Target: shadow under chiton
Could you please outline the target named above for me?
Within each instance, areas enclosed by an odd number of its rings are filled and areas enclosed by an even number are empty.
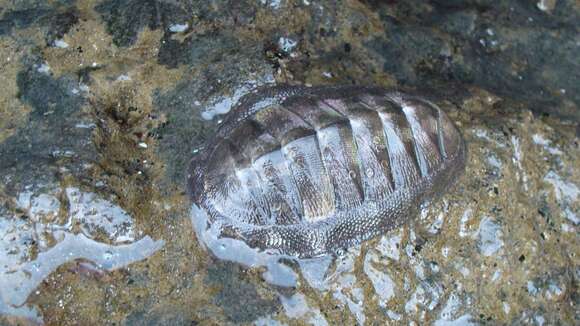
[[[221,258],[230,255],[242,255],[253,250],[300,258],[310,258],[341,250],[393,229],[408,220],[422,203],[444,192],[463,170],[465,163],[465,144],[459,132],[442,110],[424,99],[375,87],[349,86],[315,87],[277,86],[259,90],[244,97],[226,118],[220,128],[202,151],[193,158],[188,173],[188,187],[193,204],[192,218],[199,238],[206,243],[214,241],[214,245],[207,245]]]

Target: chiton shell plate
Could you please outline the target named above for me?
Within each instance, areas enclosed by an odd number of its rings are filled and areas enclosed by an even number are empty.
[[[446,191],[465,168],[465,144],[458,130],[443,111],[434,104],[419,97],[386,90],[378,87],[348,86],[305,87],[301,86],[276,86],[261,89],[242,98],[238,104],[226,117],[214,136],[192,160],[188,172],[188,188],[191,199],[207,216],[207,227],[219,228],[219,236],[240,240],[251,247],[303,258],[319,256],[344,249],[397,227],[414,215],[419,205]]]

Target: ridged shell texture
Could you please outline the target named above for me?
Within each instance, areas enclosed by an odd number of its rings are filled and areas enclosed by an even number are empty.
[[[202,152],[193,158],[188,174],[188,184],[192,200],[208,214],[210,224],[219,223],[221,235],[242,240],[252,247],[276,250],[281,253],[301,257],[312,257],[343,249],[399,226],[413,214],[421,203],[445,191],[463,169],[465,162],[465,145],[459,132],[443,111],[433,104],[420,98],[373,87],[347,86],[319,87],[277,86],[260,90],[243,98],[229,115]]]

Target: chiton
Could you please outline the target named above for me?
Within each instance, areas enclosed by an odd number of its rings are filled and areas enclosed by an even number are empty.
[[[464,142],[458,130],[442,110],[432,103],[421,98],[376,87],[354,86],[305,87],[301,86],[276,86],[261,89],[242,98],[227,116],[215,134],[192,160],[188,172],[188,190],[193,203],[207,215],[207,228],[219,229],[219,236],[240,240],[252,248],[272,251],[301,258],[313,257],[339,251],[397,227],[416,214],[420,205],[445,192],[464,170],[466,153]]]

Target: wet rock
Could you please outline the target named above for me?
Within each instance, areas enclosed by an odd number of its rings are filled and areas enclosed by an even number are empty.
[[[400,83],[416,85],[422,82],[426,73],[441,75],[445,76],[450,74],[441,74],[441,71],[432,71],[433,67],[445,67],[446,65],[442,62],[445,58],[439,54],[444,54],[444,49],[450,47],[448,41],[436,35],[432,34],[430,29],[418,26],[412,27],[403,27],[393,24],[387,24],[388,36],[388,40],[385,41],[377,39],[370,43],[369,46],[384,58],[384,62],[383,69],[388,72],[394,75]]]
[[[234,54],[237,49],[243,45],[238,43],[234,37],[228,37],[216,33],[204,35],[194,35],[188,36],[184,41],[179,41],[171,38],[171,35],[167,33],[162,40],[158,56],[158,62],[170,68],[175,68],[179,65],[183,65],[194,66],[198,63],[206,58],[212,58],[213,61],[226,61]]]
[[[197,325],[196,321],[190,319],[187,312],[183,311],[177,307],[173,309],[167,309],[160,311],[156,310],[152,311],[137,311],[128,316],[123,325],[132,326],[142,325],[147,326],[154,326],[158,325],[162,326],[183,325]]]
[[[233,28],[254,23],[256,17],[256,13],[263,1],[241,0],[224,0],[222,1],[210,2],[204,1],[197,3],[195,7],[198,16],[202,22],[210,22],[223,27]]]
[[[52,273],[63,264],[76,260],[81,260],[89,262],[85,269],[90,270],[96,274],[121,268],[131,263],[147,258],[163,246],[163,241],[153,241],[148,235],[138,240],[133,237],[131,217],[118,206],[91,193],[83,192],[75,188],[68,188],[64,191],[67,197],[66,201],[61,202],[58,197],[61,192],[57,187],[49,191],[44,189],[26,190],[18,194],[15,205],[7,204],[8,208],[0,208],[0,284],[3,290],[0,294],[0,314],[25,318],[41,322],[42,314],[34,307],[24,305],[32,292]],[[108,242],[124,243],[122,245],[109,245]],[[105,241],[97,241],[102,237]]]
[[[62,39],[65,34],[79,21],[79,14],[76,8],[70,8],[63,12],[57,14],[51,17],[48,30],[46,36],[46,40],[48,46],[53,46],[57,40]]]
[[[471,85],[479,86],[503,96],[509,96],[527,103],[535,112],[546,112],[571,119],[580,117],[578,109],[580,102],[579,91],[580,83],[577,74],[566,74],[565,71],[580,71],[580,65],[575,55],[579,46],[575,38],[580,30],[580,24],[571,21],[571,17],[577,17],[579,12],[570,8],[568,13],[560,12],[549,18],[530,3],[519,3],[504,2],[493,4],[486,2],[464,3],[438,1],[435,5],[423,11],[425,5],[411,3],[393,8],[382,6],[386,30],[385,35],[368,42],[368,46],[384,59],[383,70],[396,76],[401,83],[420,88],[429,87],[444,91],[436,85],[452,84],[459,88]],[[555,111],[551,108],[567,101],[573,102],[576,108]],[[564,8],[569,7],[570,3],[564,1],[556,7]],[[450,6],[454,10],[449,14]]]
[[[20,99],[26,103],[30,104],[35,109],[34,113],[36,117],[42,116],[46,116],[53,122],[59,121],[58,115],[54,116],[50,116],[51,112],[63,114],[69,114],[78,111],[82,100],[74,90],[76,86],[73,78],[66,76],[56,79],[52,78],[50,71],[50,67],[38,60],[30,61],[26,70],[22,71],[17,78],[18,85],[20,92]]]
[[[477,17],[477,11],[473,10],[463,10],[461,11],[456,11],[444,16],[442,15],[435,18],[436,22],[435,24],[439,25],[441,29],[448,33],[459,37],[466,38],[470,37],[475,30]]]
[[[206,281],[221,288],[213,301],[222,308],[227,318],[231,321],[237,323],[251,322],[259,318],[274,313],[280,304],[277,300],[269,300],[261,298],[254,285],[241,279],[242,273],[240,266],[232,263],[225,263],[219,262],[208,270],[208,274]]]
[[[23,29],[35,26],[40,28],[45,32],[46,45],[52,46],[56,40],[61,39],[70,29],[74,25],[79,21],[78,12],[74,6],[64,4],[52,7],[48,6],[32,6],[29,8],[24,7],[20,9],[6,11],[0,20],[0,36],[7,35],[14,29]]]
[[[37,8],[33,9],[11,10],[5,12],[0,21],[0,35],[5,35],[11,32],[14,28],[19,29],[23,28],[27,28],[35,24],[43,23],[42,21],[51,16],[55,14],[53,9],[48,8]]]
[[[128,46],[135,43],[138,34],[143,28],[147,27],[152,30],[161,28],[168,29],[171,24],[187,22],[191,15],[187,13],[193,8],[184,4],[181,5],[176,2],[171,2],[155,0],[126,0],[120,1],[108,0],[96,5],[95,10],[100,13],[107,25],[108,31],[113,37],[114,43],[119,46]]]
[[[307,320],[309,324],[324,326],[328,325],[327,321],[318,309],[310,307],[306,298],[303,294],[294,294],[290,296],[281,295],[280,297],[286,314],[289,318],[294,319],[298,319]],[[274,324],[276,323],[274,321],[270,321],[269,323],[265,321],[265,325]],[[255,322],[260,325],[259,320]]]
[[[261,50],[257,48],[244,49],[244,55],[222,52],[220,55],[227,60],[218,65],[210,65],[196,72],[190,77],[182,81],[174,88],[163,93],[159,92],[154,96],[154,104],[158,111],[166,115],[168,121],[154,132],[159,142],[159,152],[166,162],[173,162],[166,166],[166,181],[177,182],[181,183],[185,176],[184,172],[187,163],[205,141],[220,121],[219,115],[227,113],[233,104],[242,96],[253,88],[273,81],[271,70],[267,64],[258,60],[261,56]],[[203,61],[205,57],[201,56],[195,60]],[[211,48],[212,43],[203,44]]]
[[[578,42],[580,11],[573,0],[544,1],[438,0],[428,1],[190,1],[121,1],[101,0],[94,2],[25,0],[0,5],[0,74],[7,83],[0,96],[0,119],[11,122],[0,146],[0,239],[3,262],[31,264],[38,255],[55,248],[62,255],[59,238],[49,235],[56,229],[74,232],[75,239],[94,237],[112,247],[124,245],[112,232],[139,237],[141,231],[153,230],[150,235],[169,244],[142,264],[132,264],[100,281],[86,282],[69,271],[75,264],[57,270],[32,293],[25,306],[2,305],[0,315],[21,317],[54,324],[144,323],[157,324],[254,322],[258,325],[391,323],[416,324],[575,324],[579,206],[579,120]],[[244,268],[232,263],[215,263],[199,244],[191,227],[187,201],[183,193],[185,165],[237,99],[257,85],[276,82],[296,84],[375,84],[395,86],[429,97],[457,122],[468,143],[469,162],[465,177],[436,205],[415,222],[336,258],[313,264],[285,264],[297,277],[292,290],[266,284],[266,267]],[[117,88],[123,85],[140,99],[127,108],[103,112],[82,99],[105,84]],[[84,219],[91,224],[63,227],[69,219],[67,188],[78,188],[84,196],[70,196],[81,213],[99,212]],[[101,199],[112,202],[133,219],[134,233],[122,227],[123,218],[106,222]],[[167,123],[127,126],[120,112],[129,116],[140,111],[146,105],[144,116],[166,117]],[[93,132],[105,138],[105,148],[95,148]],[[117,93],[104,90],[113,108],[119,103]],[[0,317],[0,324],[16,324],[24,321]],[[109,168],[88,167],[96,161]],[[59,39],[69,45],[54,46]],[[89,171],[100,175],[92,181]],[[99,118],[109,122],[99,127]],[[248,308],[239,304],[249,299]]]
[[[32,107],[27,124],[19,129],[16,133],[0,144],[0,174],[7,184],[39,184],[41,180],[45,180],[58,171],[58,166],[66,166],[72,173],[81,176],[85,168],[82,164],[92,161],[95,155],[91,140],[91,127],[85,123],[91,118],[80,109],[84,101],[80,93],[79,85],[73,77],[66,75],[57,78],[51,77],[50,66],[38,59],[25,59],[26,68],[19,73],[17,79],[20,100]]]

